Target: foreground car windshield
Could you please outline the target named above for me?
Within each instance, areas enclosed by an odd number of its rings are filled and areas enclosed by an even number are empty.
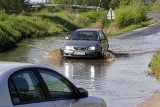
[[[99,40],[98,35],[98,33],[94,31],[77,31],[79,32],[74,32],[71,37],[70,39],[73,40],[96,40],[94,41]]]

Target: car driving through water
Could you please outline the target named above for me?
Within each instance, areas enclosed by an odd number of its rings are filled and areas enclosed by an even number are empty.
[[[73,32],[71,36],[68,38],[66,39],[68,39],[64,46],[64,57],[99,57],[102,50],[104,50],[108,51],[109,46],[108,39],[104,33],[101,29],[77,29],[77,30]]]

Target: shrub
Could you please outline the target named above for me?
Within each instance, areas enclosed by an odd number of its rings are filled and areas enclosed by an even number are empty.
[[[117,27],[122,28],[126,27],[130,25],[139,23],[145,20],[146,20],[146,13],[145,6],[143,5],[138,4],[140,5],[133,4],[135,5],[123,6],[120,7],[120,8],[116,10],[115,23]]]
[[[95,11],[91,10],[93,11],[88,11],[83,13],[84,16],[89,18],[90,22],[91,23],[98,22],[96,21],[100,22],[101,22],[101,23],[104,28],[105,25],[106,27],[109,22],[109,20],[107,18],[107,11],[97,11],[93,10]]]
[[[46,13],[50,13],[61,12],[63,9],[61,7],[57,6],[51,6],[49,7],[42,7],[39,11],[43,13],[46,12]]]
[[[12,37],[11,37],[5,32],[0,29],[0,51],[2,51],[10,49],[14,47],[15,47],[16,43]]]

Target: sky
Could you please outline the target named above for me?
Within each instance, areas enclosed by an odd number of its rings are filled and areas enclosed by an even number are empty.
[[[44,0],[29,0],[32,2],[42,2]]]

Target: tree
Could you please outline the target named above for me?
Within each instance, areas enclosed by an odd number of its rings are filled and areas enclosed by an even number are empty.
[[[54,0],[48,0],[48,2],[46,3],[54,4]]]
[[[6,13],[19,13],[23,11],[27,10],[31,7],[30,6],[29,2],[25,2],[25,0],[2,0],[0,4],[0,8],[5,10]]]
[[[109,7],[113,9],[118,8],[120,3],[120,1],[118,0],[111,0],[109,4]]]
[[[120,5],[122,6],[129,5],[132,0],[120,0]]]
[[[90,6],[94,6],[101,7],[107,9],[109,8],[109,2],[112,0],[51,0],[49,1],[54,1],[55,4],[61,4],[74,5],[79,5]]]
[[[152,1],[148,0],[120,0],[120,5],[122,6],[126,6],[126,5],[138,3],[147,5],[147,4]],[[155,0],[153,0],[153,1],[154,1]]]

